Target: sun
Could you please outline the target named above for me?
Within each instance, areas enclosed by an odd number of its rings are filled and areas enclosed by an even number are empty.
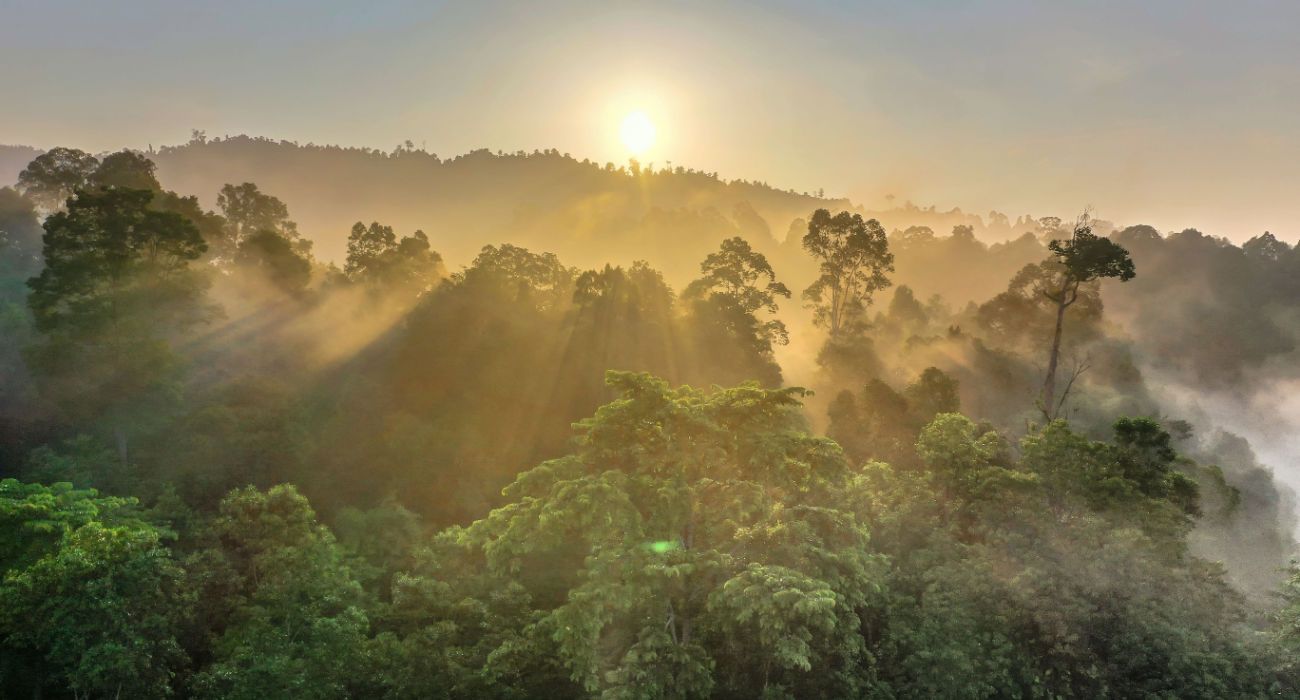
[[[651,148],[655,144],[656,130],[654,124],[644,112],[635,111],[628,114],[623,120],[620,127],[620,138],[627,149],[634,155],[641,155]]]

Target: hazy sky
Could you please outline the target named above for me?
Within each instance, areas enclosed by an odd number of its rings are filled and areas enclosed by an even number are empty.
[[[1102,218],[1174,229],[1190,226],[1240,239],[1268,229],[1293,242],[1300,232],[1300,2],[1153,0],[1138,2],[956,1],[748,3],[467,3],[226,0],[221,2],[0,0],[0,142],[102,149],[184,142],[194,127],[214,136],[242,133],[301,141],[391,148],[406,138],[444,156],[480,147],[509,150],[554,147],[581,157],[622,162],[628,157],[617,138],[619,120],[631,109],[644,109],[659,129],[659,143],[644,160],[668,161],[801,190],[820,188],[877,205],[885,193],[943,207],[1066,216],[1089,203]]]

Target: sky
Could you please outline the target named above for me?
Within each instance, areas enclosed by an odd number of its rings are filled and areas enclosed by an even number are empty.
[[[1300,2],[1166,0],[1062,2],[1023,1],[566,3],[272,1],[0,0],[0,143],[106,150],[185,142],[191,130],[390,149],[406,139],[446,157],[481,147],[506,150],[551,148],[600,161],[624,162],[629,155],[618,139],[619,123],[630,111],[642,110],[657,127],[657,143],[641,160],[687,166],[803,191],[821,190],[876,207],[888,196],[943,208],[1068,217],[1088,205],[1099,218],[1172,230],[1193,227],[1240,241],[1268,229],[1289,242],[1300,238],[1300,39]]]

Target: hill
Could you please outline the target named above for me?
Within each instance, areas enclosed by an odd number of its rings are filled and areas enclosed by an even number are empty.
[[[791,221],[819,207],[846,207],[848,202],[775,189],[762,183],[720,179],[717,174],[679,168],[654,170],[581,160],[554,150],[502,153],[481,149],[449,159],[407,147],[388,152],[237,136],[218,140],[199,139],[152,154],[164,187],[196,195],[211,207],[222,184],[252,181],[287,203],[304,233],[315,240],[318,257],[341,261],[349,228],[353,222],[377,220],[403,231],[422,229],[450,261],[467,261],[486,242],[510,242],[555,252],[580,265],[648,258],[671,270],[676,262],[692,266],[725,234],[738,230],[760,242],[779,243]]]

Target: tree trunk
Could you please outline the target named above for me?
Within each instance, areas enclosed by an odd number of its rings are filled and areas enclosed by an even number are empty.
[[[1053,420],[1055,411],[1055,402],[1056,379],[1062,335],[1064,314],[1068,305],[1062,292],[1061,298],[1057,303],[1057,311],[1054,335],[1041,397],[1041,408],[1048,422]]]

